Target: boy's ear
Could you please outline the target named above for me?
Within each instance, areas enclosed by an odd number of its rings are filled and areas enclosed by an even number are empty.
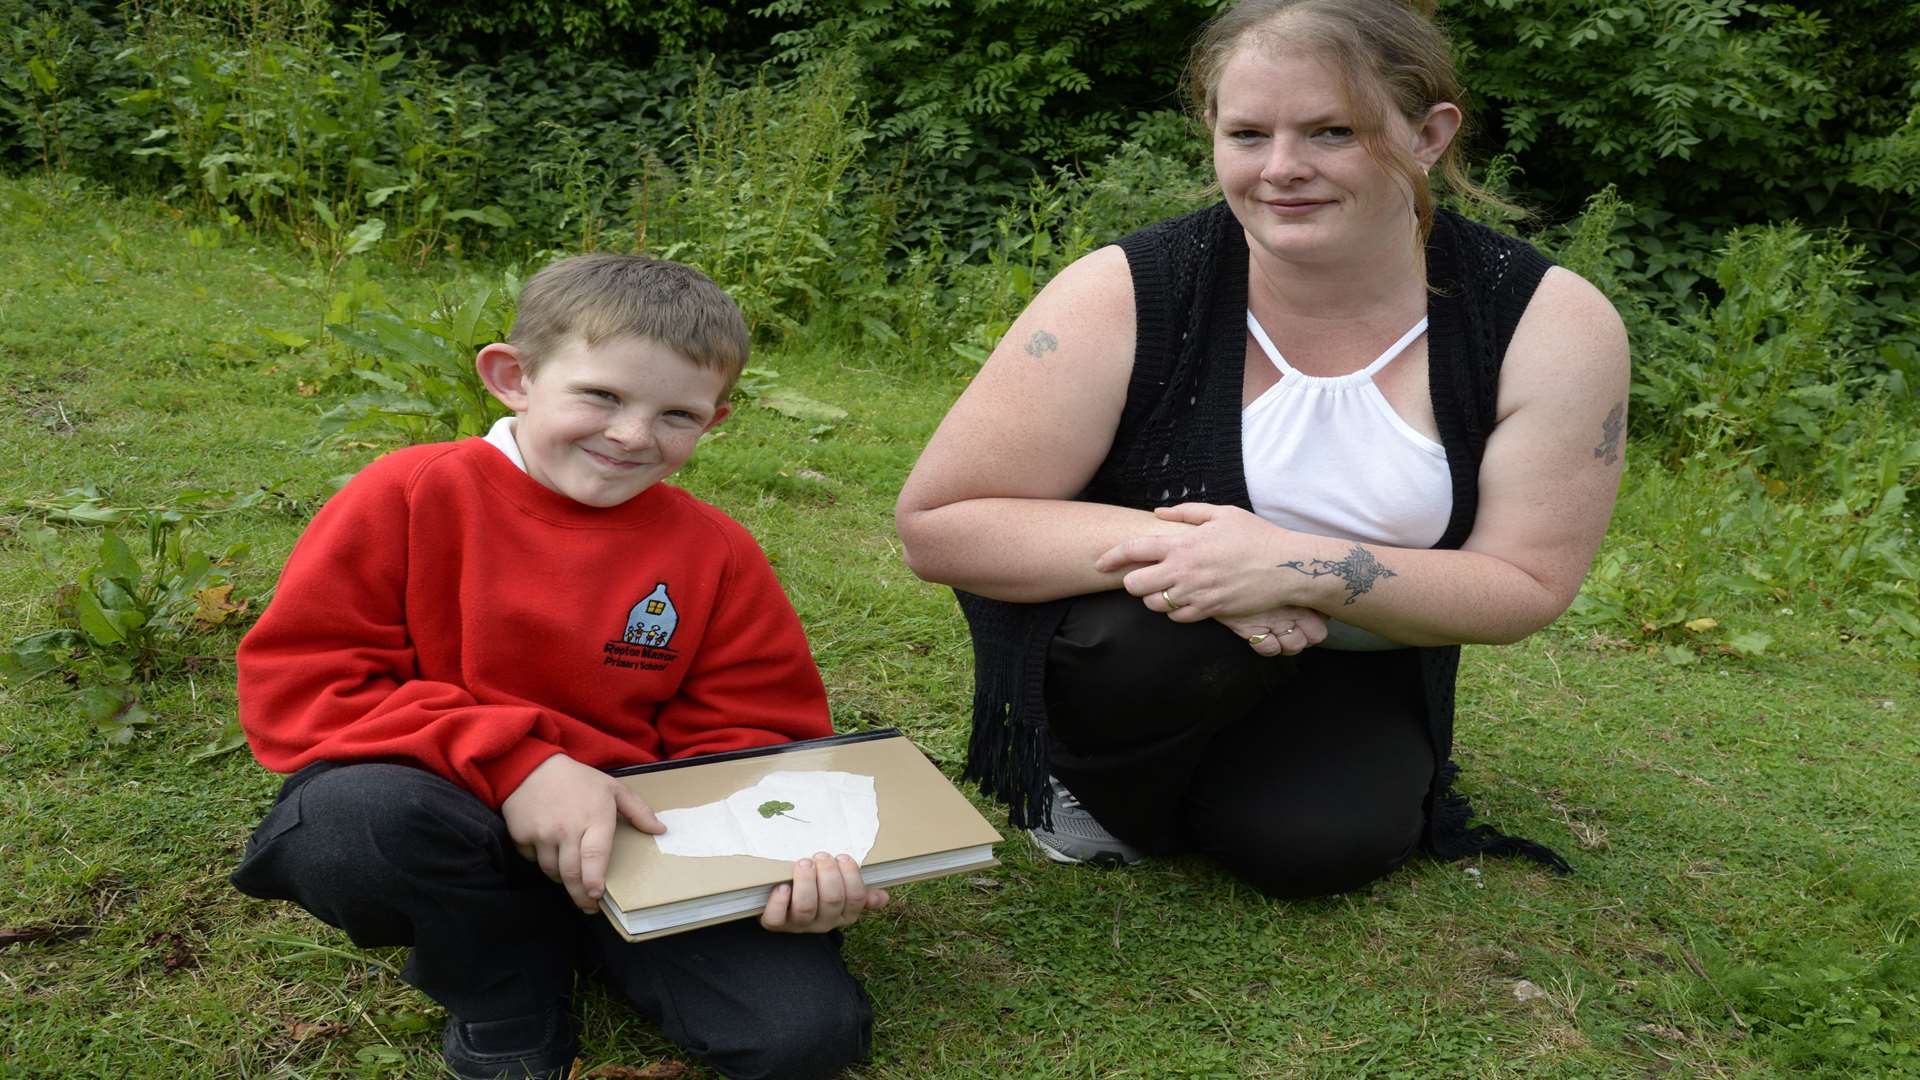
[[[731,415],[732,409],[730,401],[722,401],[717,407],[712,417],[703,430],[711,430]]]
[[[489,392],[515,413],[526,411],[529,398],[529,381],[519,349],[507,343],[493,343],[482,348],[476,356],[475,364],[478,374]]]

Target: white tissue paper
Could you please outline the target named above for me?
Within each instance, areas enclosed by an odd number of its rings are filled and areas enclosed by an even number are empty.
[[[877,837],[879,821],[873,776],[831,771],[778,771],[720,801],[687,808],[658,811],[657,817],[668,831],[653,837],[664,854],[700,857],[743,855],[779,860],[798,860],[822,851],[847,855],[862,863]]]

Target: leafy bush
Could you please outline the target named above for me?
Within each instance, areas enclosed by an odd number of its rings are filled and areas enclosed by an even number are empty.
[[[564,51],[554,53],[512,52],[495,62],[464,65],[452,78],[481,105],[481,119],[491,127],[482,174],[487,202],[508,208],[518,225],[505,235],[536,250],[561,246],[576,250],[646,246],[650,238],[630,233],[633,226],[657,217],[674,187],[673,170],[689,120],[702,63],[683,55],[665,55],[646,67]],[[704,69],[713,92],[739,84],[731,69],[710,63]]]
[[[511,0],[505,3],[477,0],[377,0],[397,25],[423,36],[440,35],[474,41],[513,41],[523,46],[631,53],[637,48],[656,48],[669,52],[710,45],[725,37],[727,29],[746,25],[747,3],[714,4],[697,0],[655,0],[639,4],[628,0]]]
[[[920,155],[932,160],[956,160],[979,148],[1055,161],[1089,159],[1113,149],[1126,114],[1168,101],[1185,61],[1185,42],[1217,5],[1201,0],[1096,0],[1037,0],[956,5],[940,0],[773,0],[761,12],[800,24],[773,37],[783,60],[814,63],[852,47],[876,87],[877,133],[884,140],[910,140]]]
[[[255,223],[287,223],[306,246],[330,264],[387,237],[422,257],[468,230],[511,227],[512,214],[479,196],[488,125],[478,119],[481,101],[469,88],[441,76],[435,64],[406,57],[399,38],[366,21],[344,27],[349,36],[336,43],[332,28],[313,7],[285,7],[264,6],[256,18],[235,28],[213,17],[175,11],[145,13],[131,28],[137,43],[128,56],[147,75],[147,87],[125,97],[126,106],[153,126],[140,153],[168,162],[179,186],[203,204]]]
[[[874,121],[876,151],[903,158],[911,205],[903,238],[918,246],[941,234],[948,250],[972,254],[991,242],[1002,207],[1024,199],[1029,181],[1062,166],[1079,169],[1106,156],[1135,131],[1137,114],[1178,105],[1177,86],[1190,38],[1218,5],[1210,0],[1038,0],[957,5],[941,0],[774,0],[757,12],[792,24],[771,36],[779,61],[808,66],[850,49],[858,62]]]
[[[1446,0],[1441,9],[1454,34],[1463,78],[1486,107],[1486,126],[1494,144],[1517,157],[1528,182],[1560,199],[1616,182],[1636,202],[1678,212],[1705,211],[1741,220],[1806,215],[1854,198],[1834,182],[1845,173],[1855,140],[1896,126],[1910,107],[1911,52],[1920,46],[1920,23],[1912,0],[1864,0],[1831,15],[1820,5],[1791,6],[1755,0],[1655,0],[1643,4],[1608,0]]]
[[[1851,633],[1911,650],[1920,645],[1920,574],[1912,545],[1917,512],[1906,497],[1920,471],[1920,438],[1913,435],[1914,404],[1901,371],[1880,365],[1863,345],[1875,335],[1874,310],[1857,302],[1860,253],[1839,240],[1790,225],[1741,229],[1726,237],[1713,270],[1718,301],[1675,311],[1677,296],[1649,276],[1661,263],[1621,242],[1634,213],[1610,188],[1596,195],[1580,218],[1545,239],[1557,258],[1609,294],[1623,314],[1634,347],[1633,424],[1637,445],[1657,457],[1664,468],[1634,466],[1624,487],[1614,536],[1601,552],[1572,610],[1571,620],[1676,642],[1738,644],[1743,630],[1730,613],[1786,604],[1827,608]],[[1681,498],[1684,490],[1714,490],[1716,501]]]
[[[147,127],[116,103],[118,98],[137,88],[140,75],[117,57],[126,39],[113,5],[95,0],[78,0],[44,5],[28,0],[0,0],[0,72],[0,161],[122,181],[153,172],[132,155]]]
[[[1860,252],[1831,237],[1816,236],[1792,224],[1741,229],[1728,235],[1713,273],[1720,301],[1686,317],[1684,334],[1668,336],[1667,346],[1677,351],[1647,357],[1636,373],[1635,402],[1645,409],[1643,431],[1658,430],[1677,454],[1705,452],[1738,457],[1764,469],[1795,472],[1809,469],[1836,444],[1857,438],[1858,402],[1869,393],[1884,391],[1884,383],[1851,347],[1853,300],[1860,283]]]
[[[473,359],[485,344],[506,340],[521,283],[509,273],[498,290],[487,284],[475,284],[457,303],[445,302],[424,317],[377,309],[360,311],[350,324],[328,326],[335,339],[358,355],[360,362],[348,372],[373,388],[328,411],[321,419],[317,438],[323,441],[354,435],[395,439],[410,444],[451,440],[484,433],[509,411],[491,395],[479,378]]]

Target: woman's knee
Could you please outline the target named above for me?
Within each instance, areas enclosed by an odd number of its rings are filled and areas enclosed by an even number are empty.
[[[1290,899],[1331,896],[1361,888],[1401,867],[1417,848],[1420,830],[1417,825],[1410,829],[1383,826],[1380,822],[1331,821],[1295,822],[1290,829],[1253,830],[1245,842],[1223,849],[1217,845],[1210,853],[1223,866],[1268,896]]]

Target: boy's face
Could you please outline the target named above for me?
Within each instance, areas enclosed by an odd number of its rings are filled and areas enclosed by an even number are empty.
[[[545,359],[532,378],[510,369],[489,386],[519,416],[513,431],[530,475],[543,486],[588,506],[609,507],[625,503],[687,462],[701,434],[723,420],[731,408],[721,400],[730,382],[724,372],[702,367],[664,345],[631,337],[608,340],[590,348],[577,337]]]

